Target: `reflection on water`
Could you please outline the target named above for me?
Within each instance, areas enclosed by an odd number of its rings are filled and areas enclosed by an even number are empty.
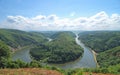
[[[54,65],[64,69],[71,68],[95,68],[96,66],[96,62],[95,62],[93,54],[91,50],[89,49],[91,48],[86,47],[82,42],[78,40],[78,36],[77,34],[75,39],[77,44],[81,46],[84,50],[84,53],[82,58],[80,60],[80,58],[75,61],[69,63],[57,65],[58,64]]]
[[[20,50],[15,52],[12,56],[12,59],[15,60],[20,59],[26,62],[29,62],[33,60],[30,58],[29,49],[28,48],[26,49]]]
[[[82,42],[78,40],[78,36],[77,34],[75,39],[77,44],[81,46],[84,50],[84,53],[82,58],[81,59],[79,58],[75,61],[63,64],[51,64],[53,65],[64,69],[73,68],[92,68],[96,67],[96,62],[95,62],[93,54],[91,50],[89,49],[91,48],[86,47]],[[26,62],[29,62],[33,59],[30,58],[29,49],[25,49],[18,51],[14,53],[12,57],[14,59],[12,60],[20,59]]]

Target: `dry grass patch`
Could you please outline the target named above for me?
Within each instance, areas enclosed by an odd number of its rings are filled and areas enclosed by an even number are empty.
[[[59,72],[54,70],[49,70],[37,68],[22,68],[18,69],[0,69],[0,75],[64,75]]]

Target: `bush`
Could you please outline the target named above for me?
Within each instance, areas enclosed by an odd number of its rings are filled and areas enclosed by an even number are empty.
[[[109,73],[109,70],[106,68],[101,68],[101,72],[104,73]]]
[[[34,60],[30,62],[30,67],[42,67],[40,63],[40,62]]]

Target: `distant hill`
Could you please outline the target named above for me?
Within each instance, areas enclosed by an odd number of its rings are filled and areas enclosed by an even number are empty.
[[[60,32],[56,33],[52,36],[53,40],[44,44],[44,46],[39,46],[38,48],[38,46],[30,50],[30,54],[35,58],[33,59],[40,60],[50,63],[63,63],[67,62],[72,61],[80,57],[81,55],[82,57],[83,50],[80,46],[76,44],[75,39],[75,34],[71,32]]]
[[[4,42],[9,46],[13,48],[16,48],[20,46],[20,47],[24,46],[38,43],[42,43],[42,42],[46,41],[46,38],[43,34],[34,32],[27,32],[18,30],[10,29],[0,29],[0,40]]]
[[[55,33],[60,32],[58,31],[41,31],[42,34],[47,37],[51,38]]]
[[[67,35],[70,36],[74,38],[76,37],[74,33],[69,31],[60,31],[62,32],[57,32],[52,35],[51,38],[54,39],[62,37],[66,37],[67,38],[66,34]],[[68,38],[69,38],[69,37],[68,36]]]

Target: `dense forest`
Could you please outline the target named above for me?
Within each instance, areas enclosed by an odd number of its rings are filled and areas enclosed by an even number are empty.
[[[120,64],[120,31],[90,31],[92,32],[88,31],[90,32],[83,32],[79,34],[80,37],[79,38],[85,45],[91,48],[97,52],[97,60],[100,67],[101,68],[107,69],[106,70],[108,73],[109,71],[112,72],[112,71],[116,72],[120,72],[120,66],[119,68]]]
[[[24,46],[34,44],[42,43],[48,40],[46,38],[42,33],[32,32],[27,32],[18,30],[8,29],[0,29],[0,40],[4,42],[9,46],[13,48],[23,47]]]
[[[41,67],[41,64],[38,62],[34,60],[29,63],[26,63],[18,59],[19,60],[14,61],[11,59],[11,55],[12,53],[8,46],[8,44],[7,46],[4,42],[0,41],[0,66],[1,70],[3,68],[26,68],[31,67],[29,68],[36,67]]]
[[[72,69],[64,70],[53,66],[43,65],[38,61],[41,61],[49,63],[63,63],[75,60],[80,57],[82,56],[83,50],[80,46],[76,44],[75,40],[75,36],[76,37],[74,33],[65,31],[63,32],[29,32],[17,30],[7,29],[0,29],[0,68],[32,68],[44,68],[46,69],[59,71],[61,73],[65,75],[84,75],[84,73],[89,73],[89,75],[92,75],[92,73],[98,73],[98,74],[99,75],[99,73],[108,73],[120,74],[120,37],[120,32],[118,31],[97,31],[81,32],[79,35],[79,39],[87,46],[91,48],[97,52],[97,60],[100,67],[91,69],[92,68],[88,68],[80,69],[82,68],[76,69]],[[9,47],[15,48],[27,46],[32,46],[30,45],[34,45],[30,51],[30,53],[35,60],[32,61],[28,63],[26,63],[18,59],[19,60],[13,61],[11,58],[11,53],[12,55],[11,48]],[[48,37],[52,39],[52,41],[48,41]],[[1,70],[2,69],[0,69],[0,72],[5,72]],[[6,72],[6,69],[5,70]]]
[[[8,60],[9,60],[11,54],[9,48],[8,47],[4,42],[0,41],[0,68],[5,66],[5,61]]]
[[[120,31],[89,31],[87,32],[83,32],[79,34],[80,37],[79,38],[85,45],[91,48],[97,52],[102,52],[106,50],[108,50],[115,47],[120,46]]]
[[[83,49],[81,47],[76,44],[75,39],[75,34],[71,32],[57,32],[59,33],[54,33],[56,34],[52,35],[52,39],[54,39],[50,42],[45,43],[43,46],[38,46],[34,48],[33,47],[30,51],[30,53],[34,59],[39,60],[41,60],[45,62],[52,63],[63,63],[67,62],[72,61],[80,57],[81,55],[82,57]]]
[[[101,67],[108,67],[114,65],[120,64],[120,46],[113,48],[109,50],[102,52],[99,54],[98,53],[97,59],[100,66]]]

